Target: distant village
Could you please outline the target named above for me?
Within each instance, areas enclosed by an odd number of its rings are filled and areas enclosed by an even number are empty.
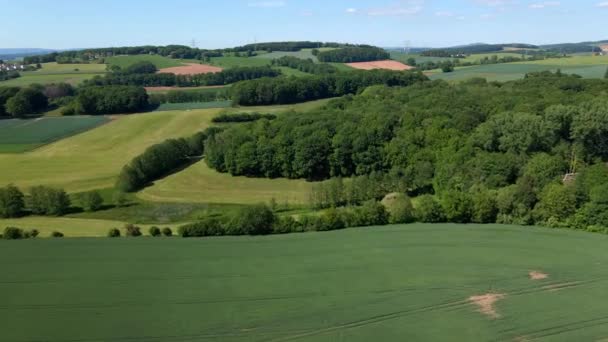
[[[26,66],[20,63],[15,63],[3,62],[4,61],[0,62],[0,71],[24,71],[26,68]]]

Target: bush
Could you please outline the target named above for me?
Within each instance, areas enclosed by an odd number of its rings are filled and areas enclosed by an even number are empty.
[[[385,197],[382,202],[386,208],[389,213],[389,221],[391,224],[410,223],[415,221],[414,209],[411,200],[407,195],[403,194],[396,194],[390,197]]]
[[[194,237],[217,236],[224,235],[225,232],[222,224],[217,218],[207,217],[195,223],[185,225],[178,227],[178,234],[182,237]]]
[[[68,212],[70,205],[70,200],[66,192],[61,189],[57,189],[41,186],[36,186],[31,189],[30,194],[30,207],[33,213],[37,215],[43,215],[60,216],[65,214]]]
[[[302,232],[302,225],[291,216],[281,216],[283,217],[278,217],[273,226],[273,233],[277,234],[281,234],[298,232]]]
[[[25,207],[24,200],[24,195],[18,188],[13,185],[9,185],[3,188],[0,188],[0,217],[6,218],[17,217],[21,216]]]
[[[6,102],[6,112],[15,117],[22,117],[28,114],[32,114],[40,112],[47,108],[48,104],[48,100],[41,90],[33,87],[23,88]]]
[[[172,230],[170,229],[172,228],[166,227],[162,229],[162,235],[166,237],[171,237],[173,234]]]
[[[321,219],[322,226],[317,228],[322,231],[327,230],[327,231],[332,230],[337,230],[345,228],[346,225],[337,209],[333,208],[328,209],[322,214]]]
[[[160,228],[156,227],[157,226],[153,226],[149,228],[149,235],[153,237],[159,237],[161,236],[161,232]]]
[[[29,237],[34,238],[35,238],[39,235],[39,231],[37,229],[33,229],[28,232],[27,232],[29,236]]]
[[[120,230],[116,228],[113,228],[109,230],[107,236],[111,238],[120,237],[121,235]]]
[[[355,209],[355,215],[357,226],[363,226],[384,225],[388,224],[389,216],[385,208],[381,203],[374,200],[366,201],[362,206]]]
[[[83,193],[80,197],[81,203],[84,210],[88,212],[92,212],[97,211],[101,209],[103,205],[103,199],[97,190]]]
[[[64,236],[64,234],[58,231],[54,231],[51,233],[51,237],[56,238],[63,238]]]
[[[416,216],[418,221],[428,223],[434,223],[443,222],[445,217],[442,206],[435,200],[433,196],[429,195],[424,195],[419,197],[415,210]]]
[[[272,233],[273,227],[276,218],[271,208],[264,204],[259,204],[254,206],[248,206],[241,209],[229,220],[227,227],[227,233],[231,235],[263,235]]]
[[[469,194],[464,192],[456,191],[450,191],[445,194],[442,198],[442,205],[446,218],[449,222],[462,223],[467,223],[471,222],[472,217],[473,213],[473,202]]]
[[[136,226],[132,224],[129,224],[125,225],[126,234],[125,235],[129,237],[138,237],[142,235],[141,230],[140,232],[140,227]]]
[[[22,229],[14,227],[6,227],[4,230],[3,235],[3,239],[10,240],[24,239],[24,232]]]

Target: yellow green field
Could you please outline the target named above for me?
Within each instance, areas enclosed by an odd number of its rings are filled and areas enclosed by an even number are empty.
[[[183,65],[182,61],[158,55],[125,55],[123,56],[117,56],[109,57],[105,59],[106,64],[111,65],[116,65],[122,68],[127,67],[135,63],[143,61],[147,61],[152,63],[159,69],[163,68],[179,66]]]
[[[234,177],[225,173],[220,173],[209,168],[204,161],[200,161],[185,170],[158,181],[151,187],[145,189],[137,195],[143,200],[152,201],[194,203],[220,203],[243,204],[253,204],[261,202],[267,202],[274,198],[278,203],[303,204],[308,201],[311,187],[311,183],[301,180],[254,178],[242,177]]]
[[[36,83],[43,84],[63,82],[75,85],[80,83],[85,80],[92,78],[97,75],[103,75],[107,67],[103,64],[59,64],[54,62],[42,64],[42,68],[35,71],[20,72],[21,77],[14,79],[0,82],[0,86],[24,86]]]
[[[0,163],[3,167],[0,177],[0,184],[14,183],[18,186],[26,188],[36,185],[46,185],[62,187],[69,193],[113,186],[115,178],[126,163],[149,146],[169,138],[182,137],[192,134],[208,126],[212,117],[219,112],[219,108],[202,110],[157,112],[124,116],[116,116],[114,121],[84,133],[64,139],[31,152],[20,154],[0,154]]]

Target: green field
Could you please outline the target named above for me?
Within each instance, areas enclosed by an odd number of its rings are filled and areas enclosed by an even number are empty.
[[[259,58],[253,57],[212,57],[210,64],[216,66],[224,68],[243,67],[252,67],[270,65],[270,60],[266,59]]]
[[[504,226],[414,224],[338,231],[262,237],[233,237],[200,239],[160,238],[82,239],[36,239],[21,241],[0,241],[0,256],[4,265],[0,291],[5,294],[0,314],[4,327],[1,338],[7,341],[332,341],[600,341],[608,336],[605,293],[608,282],[606,236],[578,232]],[[489,293],[504,295],[493,306],[496,318],[482,313],[468,298]],[[527,274],[534,269],[549,274],[545,280],[531,280]]]
[[[106,64],[120,66],[122,69],[140,61],[148,61],[154,64],[158,69],[178,66],[182,66],[184,64],[179,60],[174,59],[158,55],[126,55],[122,56],[107,57],[105,60]]]
[[[0,153],[15,153],[24,152],[78,133],[86,131],[107,122],[109,118],[102,116],[72,116],[70,117],[43,117],[35,119],[14,119],[0,120]]]
[[[316,62],[318,62],[317,57],[312,54],[312,49],[303,49],[299,51],[275,51],[270,53],[262,54],[252,58],[267,59],[277,59],[286,56],[290,56],[303,59],[311,59]],[[333,48],[320,48],[319,51],[324,51],[333,50]]]
[[[63,82],[75,85],[80,83],[85,80],[92,78],[97,75],[104,75],[106,67],[104,64],[60,64],[53,62],[51,63],[43,63],[41,69],[34,71],[20,72],[21,77],[14,79],[0,82],[0,86],[25,86],[36,83],[43,84],[56,83]]]
[[[124,165],[134,157],[144,151],[148,146],[161,142],[166,139],[188,136],[207,127],[212,117],[218,113],[221,109],[203,109],[186,111],[169,111],[119,116],[114,120],[93,130],[52,143],[34,151],[21,154],[0,154],[0,164],[2,168],[0,175],[0,184],[12,183],[25,189],[35,185],[45,185],[62,187],[69,192],[73,192],[112,187],[116,177]]]
[[[179,103],[164,103],[159,106],[155,111],[167,111],[184,110],[189,111],[187,110],[201,109],[222,108],[226,108],[232,106],[232,101],[228,100],[229,101],[219,101],[201,102]]]
[[[242,204],[253,204],[261,202],[268,202],[273,198],[279,203],[287,203],[291,205],[299,205],[308,203],[310,194],[311,184],[303,180],[275,179],[239,177],[234,177],[226,173],[220,173],[209,168],[203,160],[180,172],[158,181],[151,187],[145,189],[137,195],[140,198],[147,201],[165,201],[181,203],[219,203]]]
[[[558,69],[565,73],[571,73],[580,75],[586,78],[603,78],[608,67],[608,57],[604,56],[577,56],[568,58],[552,59],[538,61],[483,65],[457,68],[453,73],[442,73],[439,71],[429,72],[431,79],[443,79],[453,81],[465,80],[474,77],[482,77],[492,81],[509,81],[523,78],[527,72],[537,72],[549,70],[554,72]]]

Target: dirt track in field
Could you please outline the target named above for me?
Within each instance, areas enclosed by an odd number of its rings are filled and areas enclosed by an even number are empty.
[[[397,61],[391,60],[381,60],[383,61],[361,62],[351,63],[347,63],[347,65],[356,69],[366,70],[379,69],[395,70],[399,71],[408,70],[414,69],[415,68]]]
[[[222,68],[209,65],[192,63],[186,63],[186,65],[177,67],[164,68],[159,70],[159,73],[172,73],[178,75],[190,75],[212,73],[222,72]]]

